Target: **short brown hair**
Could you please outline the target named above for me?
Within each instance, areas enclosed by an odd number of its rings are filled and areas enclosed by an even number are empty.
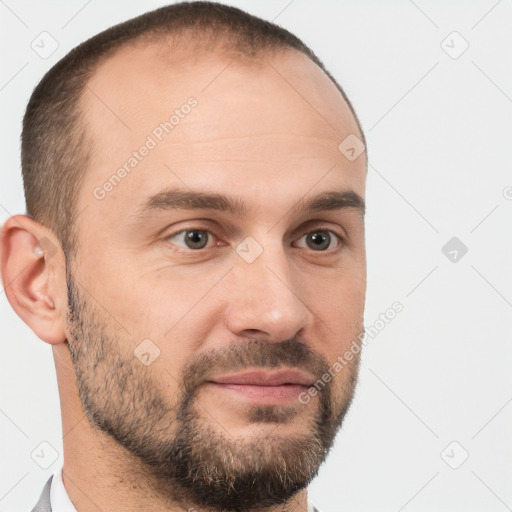
[[[178,36],[186,32],[196,36],[195,40],[203,41],[206,49],[213,43],[223,41],[223,51],[251,58],[259,54],[292,48],[303,53],[319,66],[333,82],[352,111],[364,141],[364,136],[358,118],[343,90],[312,51],[298,38],[278,25],[253,16],[237,8],[216,3],[198,1],[177,3],[157,9],[107,29],[75,47],[46,73],[35,89],[29,101],[23,121],[21,152],[22,170],[27,214],[53,231],[60,241],[67,257],[76,252],[76,221],[79,214],[76,207],[81,181],[89,161],[91,144],[87,144],[87,133],[82,123],[78,106],[80,98],[89,78],[100,63],[126,44],[163,35]]]

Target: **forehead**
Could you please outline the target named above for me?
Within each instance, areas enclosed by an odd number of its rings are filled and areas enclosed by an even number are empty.
[[[164,120],[185,98],[193,95],[201,100],[201,124],[194,122],[194,135],[201,136],[197,129],[214,121],[217,136],[232,129],[230,121],[239,120],[242,133],[254,134],[253,128],[267,128],[263,125],[288,129],[294,115],[302,117],[308,124],[296,127],[295,132],[307,133],[313,131],[319,136],[330,135],[339,130],[357,133],[356,123],[347,105],[334,85],[315,63],[301,53],[292,49],[274,55],[264,54],[256,58],[235,58],[204,50],[198,54],[182,49],[172,49],[163,41],[150,44],[139,43],[123,47],[99,65],[86,87],[82,99],[83,114],[92,133],[100,135],[99,141],[113,142],[106,137],[111,132],[122,134],[125,140],[143,129],[149,130],[154,122]],[[220,109],[224,112],[225,122],[214,118]],[[304,119],[304,114],[310,114],[309,119]]]
[[[81,103],[87,133],[92,140],[92,157],[80,191],[79,209],[113,228],[130,215],[144,199],[171,185],[215,191],[235,189],[238,195],[247,190],[247,200],[275,203],[271,190],[282,199],[303,193],[322,177],[323,190],[331,186],[352,188],[364,196],[365,155],[351,163],[338,150],[339,144],[350,134],[359,135],[356,123],[348,107],[332,82],[310,59],[296,51],[288,51],[243,62],[212,53],[192,54],[182,51],[171,52],[164,42],[125,47],[101,64],[87,84]],[[101,187],[106,196],[99,200],[93,192]]]

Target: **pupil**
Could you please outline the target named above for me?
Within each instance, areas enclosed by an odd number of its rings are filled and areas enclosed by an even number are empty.
[[[187,245],[191,248],[202,248],[206,245],[207,239],[205,231],[200,231],[194,230],[196,231],[188,231],[186,234],[186,239]]]
[[[315,250],[323,249],[328,247],[330,243],[330,236],[328,233],[324,232],[316,232],[312,234],[311,234],[309,238],[312,243],[313,243],[313,247],[311,247]]]

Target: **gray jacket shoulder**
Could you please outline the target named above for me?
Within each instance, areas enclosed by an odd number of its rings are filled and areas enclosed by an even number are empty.
[[[50,493],[51,483],[53,476],[53,474],[46,483],[43,489],[39,499],[37,503],[31,512],[51,512]]]

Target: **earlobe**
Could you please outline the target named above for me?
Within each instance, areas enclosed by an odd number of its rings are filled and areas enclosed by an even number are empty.
[[[3,225],[1,239],[1,267],[3,283],[6,295],[11,305],[18,315],[34,332],[42,340],[54,345],[65,342],[65,325],[67,301],[65,278],[65,266],[62,251],[59,243],[51,232],[41,224],[24,215],[18,215],[9,218]]]

